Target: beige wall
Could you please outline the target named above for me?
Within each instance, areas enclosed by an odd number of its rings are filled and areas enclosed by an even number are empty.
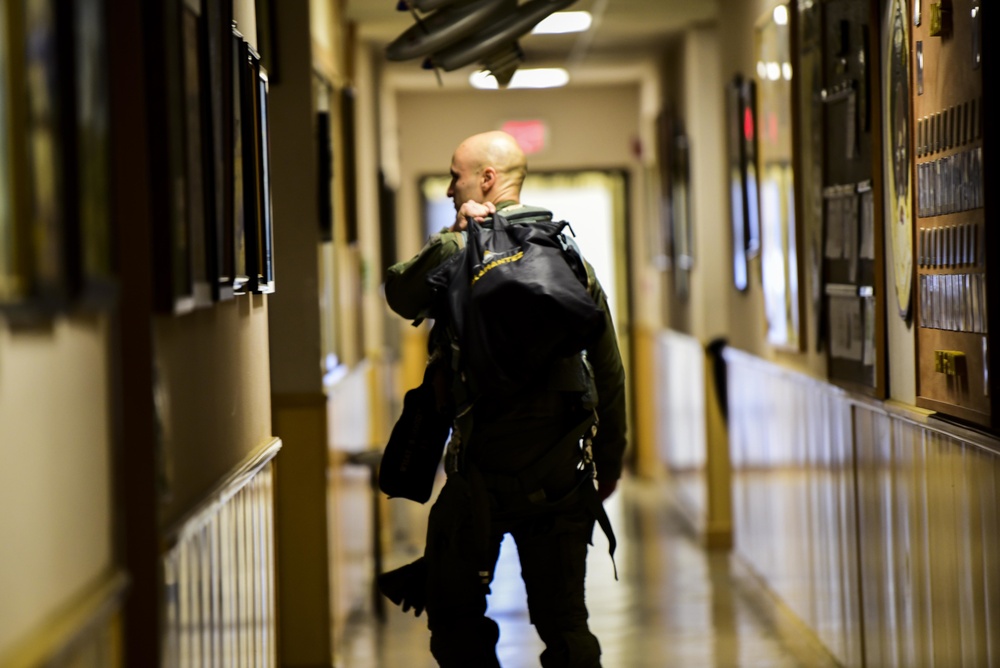
[[[13,646],[58,614],[114,568],[111,472],[108,325],[104,317],[56,319],[49,327],[14,331],[0,318],[0,525],[3,529],[0,548],[0,661]]]
[[[729,310],[716,308],[717,296],[724,294],[732,284],[729,258],[729,234],[727,198],[719,196],[720,177],[724,172],[726,150],[724,129],[724,83],[720,68],[718,32],[713,26],[691,29],[684,37],[682,51],[683,81],[691,82],[680,109],[690,141],[691,216],[693,229],[693,249],[695,264],[691,287],[691,334],[703,342],[729,331]]]
[[[272,439],[266,296],[242,296],[234,300],[178,317],[159,317],[155,320],[157,380],[156,397],[165,447],[164,472],[167,495],[164,499],[162,521],[167,527],[189,510],[228,473],[254,451],[266,445]]]
[[[276,291],[269,299],[272,389],[277,394],[322,392],[320,298],[318,250],[320,243],[318,212],[318,175],[315,160],[317,150],[313,94],[312,47],[308,40],[285,38],[289,33],[300,35],[309,31],[310,22],[309,4],[302,0],[284,6],[275,37],[279,41],[281,64],[278,81],[270,89],[272,131],[271,138],[272,161],[275,166],[295,165],[295,169],[275,168],[272,175]]]

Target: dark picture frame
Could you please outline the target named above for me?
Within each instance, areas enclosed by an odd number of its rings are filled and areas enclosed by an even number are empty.
[[[349,245],[358,242],[358,218],[356,152],[356,117],[357,97],[355,89],[349,86],[340,89],[341,138],[343,155],[344,210],[345,240]]]
[[[253,158],[255,179],[254,196],[254,227],[250,236],[252,250],[249,271],[251,279],[251,290],[258,293],[274,293],[273,236],[273,219],[270,182],[270,162],[268,96],[269,81],[267,73],[262,66],[259,58],[251,58],[250,63],[251,84],[253,88],[252,101],[254,124]]]
[[[257,39],[257,50],[261,59],[261,66],[268,74],[269,85],[278,83],[279,65],[275,36],[278,15],[276,0],[255,0],[255,12]]]
[[[207,269],[214,301],[223,301],[233,298],[235,251],[233,213],[233,99],[232,64],[233,60],[232,3],[209,0],[204,5],[205,46],[208,63],[204,70],[208,104],[205,125],[210,135],[206,152],[206,175],[212,187],[206,189],[206,207],[209,212],[206,240]]]
[[[727,88],[727,108],[729,132],[728,151],[733,258],[733,272],[734,286],[740,291],[746,291],[749,286],[749,272],[748,261],[757,256],[760,249],[760,229],[758,191],[756,168],[756,152],[757,130],[755,103],[756,86],[754,81],[737,73]]]
[[[213,290],[209,258],[209,242],[214,212],[208,197],[209,185],[212,181],[211,165],[207,159],[211,145],[210,109],[206,76],[207,52],[205,17],[200,0],[183,0],[180,19],[181,61],[184,132],[185,212],[187,219],[190,295],[192,307],[208,306],[213,302]]]
[[[674,246],[672,219],[669,203],[670,199],[671,179],[669,165],[671,151],[670,142],[673,132],[673,120],[671,112],[667,110],[662,110],[657,117],[657,160],[658,164],[660,205],[659,209],[662,238],[662,253],[666,261],[665,269],[669,269],[673,266]]]
[[[321,241],[330,243],[334,237],[334,194],[334,151],[332,131],[334,124],[332,116],[334,99],[334,87],[326,78],[317,73],[314,77],[314,96],[316,107],[316,152],[318,183],[317,192],[318,219]]]
[[[21,0],[7,4],[19,4],[22,11],[24,71],[36,73],[24,79],[25,107],[23,120],[27,186],[27,207],[20,212],[28,216],[32,246],[29,261],[31,266],[30,309],[47,313],[64,312],[79,291],[81,277],[77,185],[75,177],[77,154],[73,108],[75,70],[72,65],[72,18],[67,8],[52,0]],[[8,25],[14,31],[21,26]]]
[[[679,301],[687,301],[690,289],[690,274],[694,266],[693,232],[691,225],[690,155],[689,140],[685,133],[682,120],[672,111],[664,109],[658,117],[657,159],[659,164],[661,225],[663,234],[664,254],[669,263],[665,268],[672,271],[674,292]]]
[[[106,43],[107,33],[105,0],[81,0],[71,3],[54,0],[19,0],[5,3],[0,11],[0,84],[4,89],[4,106],[0,113],[0,185],[4,204],[0,214],[0,307],[13,321],[45,319],[71,310],[109,307],[118,293],[110,210],[110,108]]]
[[[184,27],[186,14],[190,9],[189,0],[174,0],[162,4],[159,16],[162,20],[162,31],[150,31],[149,55],[150,71],[158,73],[162,78],[161,85],[152,87],[149,103],[151,124],[164,130],[151,135],[152,153],[158,158],[151,162],[151,195],[154,201],[152,230],[154,277],[154,298],[156,310],[165,314],[177,315],[189,312],[195,308],[192,256],[191,220],[189,182],[188,113]]]
[[[236,226],[234,230],[237,264],[237,293],[272,293],[274,289],[272,210],[270,191],[270,158],[268,124],[268,77],[257,51],[239,36],[235,45],[234,78],[234,159],[236,182],[234,186],[234,207]]]
[[[108,77],[107,30],[107,0],[78,0],[72,3],[73,45],[75,76],[75,130],[77,149],[77,165],[78,195],[82,284],[81,300],[84,306],[103,307],[113,301],[117,293],[117,269],[115,265],[115,247],[110,208],[111,184],[110,94]]]
[[[690,274],[695,264],[691,210],[690,155],[689,139],[679,119],[674,122],[670,145],[668,169],[670,173],[670,196],[669,204],[672,233],[673,266],[675,293],[680,300],[687,300],[690,292]]]
[[[248,72],[250,52],[250,46],[233,24],[232,31],[232,57],[231,64],[232,104],[231,125],[232,186],[230,190],[232,205],[232,225],[231,232],[233,259],[233,271],[231,284],[234,294],[244,294],[250,279],[247,263],[247,228],[251,213],[247,211],[247,202],[254,201],[248,195],[248,180],[253,170],[248,175],[246,155],[244,144],[247,134],[244,124],[249,117],[252,126],[252,117],[247,116],[247,105],[246,96],[250,91]]]
[[[397,262],[397,202],[397,191],[387,180],[384,170],[380,169],[378,173],[378,190],[380,250],[380,279],[384,282],[387,276],[388,268]]]
[[[0,306],[6,310],[23,305],[30,296],[33,285],[31,236],[27,210],[26,147],[21,133],[15,132],[14,127],[24,127],[23,117],[26,110],[18,103],[24,100],[23,63],[24,56],[21,32],[15,27],[23,22],[19,2],[5,2],[0,7]]]

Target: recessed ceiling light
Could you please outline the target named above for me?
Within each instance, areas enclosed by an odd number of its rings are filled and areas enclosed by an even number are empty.
[[[532,34],[558,34],[588,31],[592,23],[592,15],[586,11],[567,11],[553,13],[538,23],[532,31]]]
[[[536,68],[532,69],[520,69],[514,72],[513,76],[507,88],[511,89],[520,88],[539,89],[565,86],[569,80],[568,71],[562,68]],[[483,89],[498,89],[499,85],[493,75],[486,71],[481,70],[470,75],[469,81],[474,88]]]

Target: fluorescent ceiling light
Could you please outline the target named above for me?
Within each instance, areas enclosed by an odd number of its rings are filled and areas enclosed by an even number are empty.
[[[536,68],[532,69],[520,69],[514,72],[513,76],[507,88],[535,88],[533,89],[560,87],[568,84],[569,76],[567,70],[560,68]],[[499,85],[492,74],[481,70],[470,75],[469,81],[474,88],[483,89],[498,89]]]
[[[567,11],[565,12],[555,12],[539,22],[531,32],[535,34],[558,34],[588,31],[592,23],[592,15],[586,11]]]

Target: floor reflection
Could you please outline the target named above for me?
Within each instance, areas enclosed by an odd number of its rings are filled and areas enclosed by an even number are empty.
[[[667,666],[732,668],[785,667],[835,665],[813,646],[804,647],[801,633],[775,617],[770,599],[726,552],[708,552],[697,543],[662,485],[625,480],[607,506],[618,537],[617,563],[619,578],[616,582],[604,535],[596,530],[588,562],[588,600],[592,628],[602,643],[604,668],[663,668]],[[379,624],[370,611],[357,611],[348,625],[338,664],[341,668],[432,668],[436,665],[429,653],[426,618],[405,614],[390,604],[385,621]],[[515,544],[509,539],[504,541],[493,592],[489,601],[489,614],[502,626],[498,654],[504,668],[536,668],[543,647],[528,619],[523,583],[520,578]],[[403,538],[407,532],[389,529],[395,543],[386,559],[388,569],[411,559],[412,541]],[[390,511],[390,521],[401,521],[406,511]]]

